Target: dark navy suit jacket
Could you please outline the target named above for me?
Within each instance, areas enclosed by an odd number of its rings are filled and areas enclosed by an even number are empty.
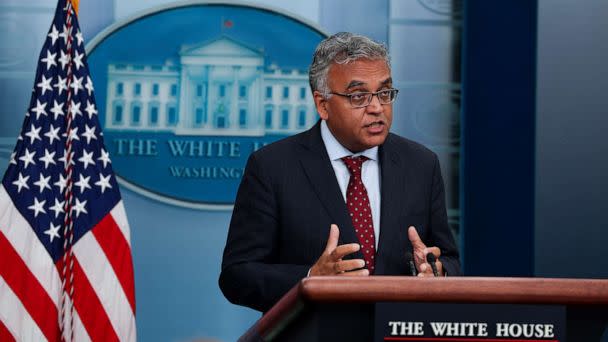
[[[308,271],[325,249],[331,224],[337,224],[340,230],[340,244],[358,243],[348,211],[320,134],[320,125],[318,123],[309,130],[264,147],[250,156],[237,194],[224,253],[219,284],[224,294],[231,302],[265,312],[302,278],[306,277]],[[458,251],[447,222],[444,187],[437,155],[421,145],[390,133],[379,151],[381,182],[381,212],[375,275],[410,275],[405,256],[412,248],[407,232],[409,226],[415,226],[426,245],[439,247],[442,252],[441,261],[449,275],[461,275]],[[358,251],[351,258],[364,258]]]

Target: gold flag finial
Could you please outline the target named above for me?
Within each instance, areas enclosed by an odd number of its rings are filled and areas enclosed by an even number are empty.
[[[72,4],[72,6],[76,14],[78,14],[78,12],[79,0],[71,0]]]

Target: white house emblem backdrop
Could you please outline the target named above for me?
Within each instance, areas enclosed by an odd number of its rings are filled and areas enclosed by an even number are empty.
[[[162,9],[110,27],[96,38],[88,47],[91,72],[96,84],[100,119],[115,171],[123,185],[146,196],[171,204],[202,209],[227,209],[231,206],[247,159],[251,152],[266,144],[307,129],[317,121],[317,115],[309,88],[307,70],[315,47],[324,36],[321,32],[295,19],[264,9],[235,5],[189,4],[182,7]]]

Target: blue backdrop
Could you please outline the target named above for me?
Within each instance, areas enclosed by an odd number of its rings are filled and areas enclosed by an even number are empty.
[[[606,89],[606,50],[608,3],[560,0],[516,1],[485,4],[458,1],[400,0],[365,1],[355,0],[259,1],[255,4],[277,6],[279,11],[294,11],[329,34],[343,30],[354,31],[387,42],[393,58],[393,73],[397,86],[402,89],[397,104],[393,131],[424,143],[439,154],[446,182],[451,224],[464,240],[465,269],[472,274],[608,277],[605,247],[608,235],[604,222],[608,144],[604,137],[608,124],[605,112],[608,100],[601,90]],[[227,303],[216,284],[231,211],[202,211],[167,205],[121,188],[131,227],[136,286],[138,336],[141,341],[185,341],[206,338],[232,342],[259,317],[259,313]],[[54,0],[2,0],[0,8],[0,170],[5,170],[29,100],[37,57],[51,19],[55,4]],[[101,30],[139,10],[170,2],[162,0],[133,2],[81,1],[80,21],[86,40],[90,42]],[[148,50],[141,42],[133,41],[137,59],[162,60],[158,47]],[[285,64],[308,64],[309,52],[286,56],[269,51]],[[220,25],[201,20],[200,31],[217,33]],[[183,39],[198,40],[199,29],[185,30]],[[238,23],[247,21],[247,15],[236,16],[234,30],[240,30]],[[148,28],[155,38],[162,36],[162,30]],[[95,69],[95,56],[88,63]],[[460,202],[465,201],[462,219]]]

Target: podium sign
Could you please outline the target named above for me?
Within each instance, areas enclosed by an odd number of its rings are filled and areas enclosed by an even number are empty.
[[[374,340],[378,342],[383,341],[492,341],[496,342],[510,340],[521,341],[543,341],[562,342],[566,341],[566,307],[561,305],[527,305],[503,304],[435,303],[390,302],[376,302]]]
[[[409,341],[478,342],[487,341],[500,342],[549,341],[553,342],[604,341],[608,342],[608,280],[590,279],[444,277],[427,278],[388,276],[366,277],[308,277],[298,283],[243,335],[239,341],[287,341],[291,342],[330,341]]]

